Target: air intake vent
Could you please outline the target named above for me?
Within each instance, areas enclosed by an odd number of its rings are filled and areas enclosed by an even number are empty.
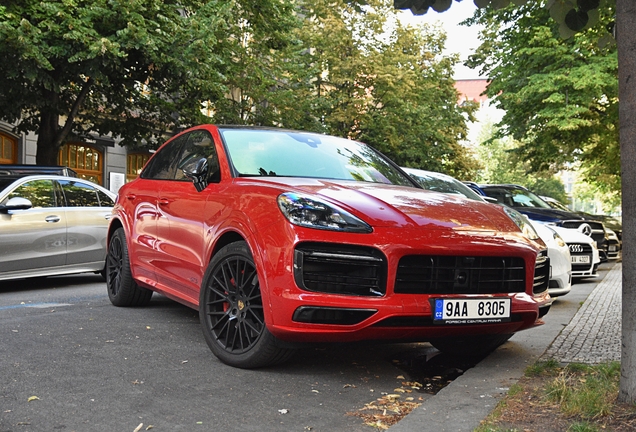
[[[549,285],[550,269],[550,264],[549,259],[547,256],[547,250],[543,250],[537,257],[536,261],[534,277],[533,286],[533,293],[538,294],[543,292],[547,290]]]
[[[310,291],[348,295],[382,297],[386,292],[386,284],[387,264],[385,256],[377,249],[365,247],[334,244],[312,243],[301,243],[296,248],[294,258],[294,274],[297,285],[302,289]]]
[[[525,263],[522,258],[514,257],[489,257],[412,255],[403,257],[399,263],[395,287],[395,293],[406,294],[486,294],[520,292],[525,292]]]

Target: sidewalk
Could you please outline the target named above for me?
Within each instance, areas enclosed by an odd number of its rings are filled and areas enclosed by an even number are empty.
[[[575,316],[554,341],[541,359],[551,358],[563,363],[577,363],[595,364],[613,361],[620,361],[621,355],[621,307],[622,263],[618,262],[614,266],[588,297]]]
[[[508,389],[522,377],[526,368],[539,359],[553,358],[561,362],[574,362],[597,363],[620,359],[622,262],[613,265],[598,284],[576,284],[569,294],[557,300],[545,318],[545,324],[538,328],[518,333],[476,366],[465,373],[420,406],[395,425],[389,428],[389,432],[472,432],[495,407],[499,400],[507,394]]]

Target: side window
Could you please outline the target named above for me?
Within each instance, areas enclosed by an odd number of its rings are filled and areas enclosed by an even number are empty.
[[[56,207],[57,205],[53,182],[52,180],[32,180],[21,185],[8,195],[5,202],[12,198],[17,197],[28,199],[32,204],[34,208],[39,208]]]
[[[190,133],[187,141],[180,156],[175,177],[178,180],[188,180],[183,171],[184,168],[192,167],[196,162],[202,158],[208,159],[208,180],[211,182],[220,181],[220,174],[218,158],[212,136],[206,130],[197,130]]]
[[[73,181],[59,181],[63,189],[67,204],[68,207],[99,207],[100,205],[97,190],[93,187],[85,183]]]
[[[114,205],[114,201],[108,195],[103,192],[99,190],[97,190],[98,198],[99,196],[100,206],[103,207],[113,207]]]
[[[179,137],[171,141],[160,149],[148,162],[140,175],[141,178],[150,179],[174,179],[176,168],[176,162],[182,146],[187,140],[188,134]]]

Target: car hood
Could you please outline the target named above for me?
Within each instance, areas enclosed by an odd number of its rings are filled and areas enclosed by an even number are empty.
[[[361,218],[373,226],[415,226],[433,229],[444,229],[507,232],[519,232],[518,228],[499,206],[451,195],[416,188],[350,181],[337,181],[290,178],[268,178],[265,182],[277,184],[281,191],[300,192],[323,198]],[[260,177],[251,181],[261,181]]]
[[[565,228],[557,226],[551,226],[563,239],[567,243],[585,243],[592,244],[596,242],[590,237],[586,235],[575,229]]]
[[[523,214],[527,215],[530,219],[542,222],[555,222],[567,220],[589,220],[580,214],[572,212],[568,212],[555,209],[547,209],[532,207],[533,208],[523,207],[515,207],[513,208]]]

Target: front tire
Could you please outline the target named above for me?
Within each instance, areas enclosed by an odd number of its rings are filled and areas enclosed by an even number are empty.
[[[145,306],[150,302],[153,291],[140,287],[134,280],[132,276],[126,240],[124,230],[120,226],[113,234],[110,239],[106,261],[106,282],[109,298],[112,304],[116,306]]]
[[[246,243],[240,241],[224,246],[212,259],[205,274],[200,295],[200,319],[205,339],[213,354],[225,364],[240,368],[257,368],[281,363],[289,359],[295,350],[279,347],[276,338],[268,330],[265,323],[259,279],[252,256]]]

